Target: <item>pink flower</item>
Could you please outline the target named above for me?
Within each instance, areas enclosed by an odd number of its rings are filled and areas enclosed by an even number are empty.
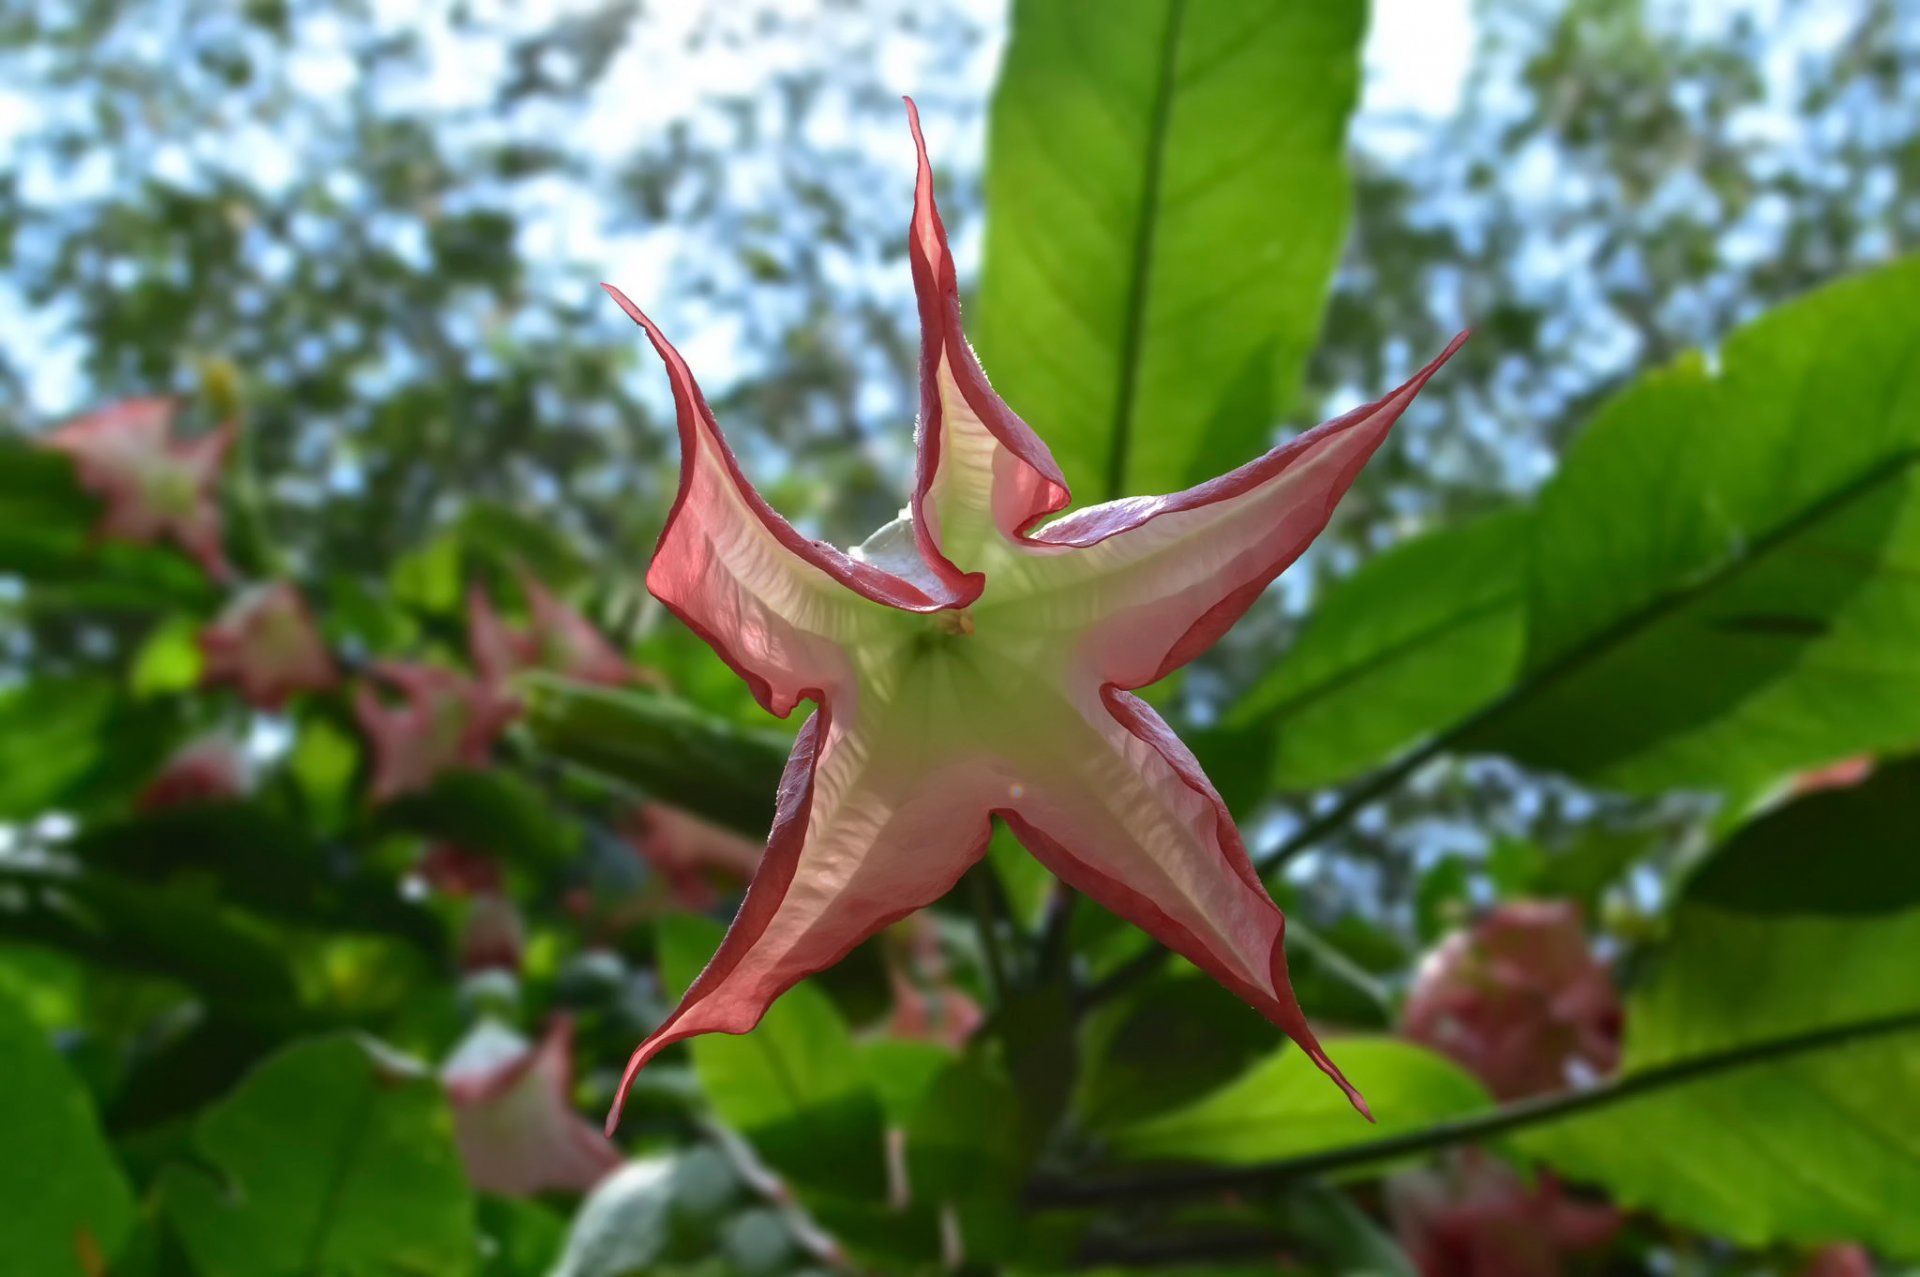
[[[751,879],[764,850],[759,844],[684,811],[662,803],[648,802],[633,810],[621,831],[630,848],[666,881],[676,903],[692,912],[714,908],[720,897],[717,885],[734,889]]]
[[[681,356],[645,314],[609,287],[664,360],[675,399],[682,460],[679,489],[647,575],[648,588],[740,675],[766,710],[783,717],[805,700],[818,707],[800,732],[782,784],[771,838],[738,916],[716,956],[669,1018],[632,1055],[627,1078],[667,1044],[705,1032],[747,1032],[783,990],[949,889],[984,853],[995,814],[1059,877],[1193,961],[1289,1033],[1332,1078],[1347,1086],[1318,1044],[1286,980],[1281,914],[1261,884],[1227,810],[1188,749],[1134,690],[1164,677],[1207,649],[1325,526],[1337,501],[1448,351],[1399,389],[1184,493],[1113,501],[1046,522],[1069,505],[1068,487],[1044,442],[992,391],[961,330],[955,269],[934,203],[931,170],[909,105],[919,160],[909,253],[922,327],[922,381],[917,476],[908,511],[850,554],[799,535],[746,480]]]
[[[619,1149],[573,1110],[569,1094],[572,1075],[571,1024],[557,1017],[536,1047],[497,1023],[483,1022],[470,1033],[443,1068],[442,1077],[453,1105],[455,1140],[470,1180],[480,1190],[507,1195],[529,1195],[550,1190],[585,1192],[623,1161]]]
[[[516,715],[518,706],[487,687],[450,670],[418,664],[386,663],[374,667],[374,674],[402,694],[402,703],[390,706],[368,686],[360,687],[355,704],[356,715],[375,755],[371,796],[375,804],[427,788],[446,771],[485,766],[492,743]]]
[[[519,912],[511,900],[499,892],[485,891],[472,896],[463,926],[459,946],[459,964],[462,971],[469,973],[494,969],[516,972],[520,969],[525,943],[524,931]]]
[[[957,1049],[965,1044],[986,1018],[977,1002],[951,982],[938,931],[926,915],[919,915],[897,924],[887,939],[899,938],[899,942],[889,945],[889,975],[895,1006],[887,1029],[892,1036],[940,1043]]]
[[[248,703],[266,710],[278,710],[293,693],[329,691],[338,681],[338,670],[300,593],[288,582],[250,587],[235,597],[199,639],[205,662],[204,681],[208,684],[233,683]]]
[[[1504,1164],[1476,1150],[1467,1150],[1435,1169],[1405,1172],[1392,1177],[1386,1185],[1388,1209],[1394,1232],[1422,1277],[1559,1277],[1563,1255],[1602,1247],[1615,1235],[1624,1217],[1611,1206],[1570,1199],[1555,1179],[1542,1173],[1531,1188]]]
[[[183,806],[234,800],[246,796],[251,787],[250,771],[240,746],[228,737],[215,735],[195,740],[176,752],[147,784],[135,801],[136,810],[148,812]]]
[[[436,843],[428,848],[417,866],[417,872],[430,888],[450,897],[465,898],[485,893],[504,894],[504,876],[497,861],[449,843]]]
[[[1819,1249],[1812,1254],[1805,1265],[1797,1271],[1796,1277],[1874,1277],[1873,1263],[1864,1248],[1854,1244],[1834,1244]]]
[[[1581,1077],[1609,1074],[1618,1064],[1622,1009],[1608,969],[1590,951],[1576,907],[1566,902],[1516,902],[1497,907],[1470,931],[1453,933],[1423,960],[1403,1014],[1403,1034],[1448,1056],[1482,1080],[1499,1099],[1512,1099],[1561,1090]]]
[[[546,669],[580,681],[617,687],[635,680],[635,672],[583,615],[561,603],[540,583],[522,571],[518,580],[532,616],[531,628],[521,633],[510,629],[501,618],[483,589],[473,586],[468,593],[469,645],[475,668],[487,682],[499,684],[525,669]]]
[[[71,456],[80,485],[106,503],[94,533],[99,537],[152,545],[166,536],[194,557],[211,577],[223,581],[231,575],[221,547],[221,521],[215,485],[236,433],[232,424],[193,440],[175,440],[170,432],[175,402],[160,397],[128,400],[66,423],[47,436],[45,445]]]

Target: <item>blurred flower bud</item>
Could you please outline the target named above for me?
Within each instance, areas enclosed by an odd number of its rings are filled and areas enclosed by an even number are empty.
[[[171,757],[140,793],[135,804],[139,811],[148,812],[190,805],[228,801],[245,797],[251,788],[251,775],[243,749],[237,742],[223,735],[212,735],[190,742]]]
[[[442,1068],[442,1079],[452,1102],[456,1144],[472,1184],[485,1192],[526,1196],[549,1190],[585,1192],[623,1161],[621,1153],[598,1129],[575,1112],[571,1103],[572,1058],[570,1021],[556,1018],[537,1047],[495,1021],[483,1021],[467,1036]]]
[[[467,911],[459,943],[459,965],[466,974],[490,969],[519,972],[525,945],[524,931],[518,910],[510,899],[496,892],[482,892],[473,897]]]
[[[1857,1244],[1834,1244],[1817,1249],[1796,1273],[1796,1277],[1874,1277],[1874,1266],[1866,1251]]]
[[[1610,1073],[1618,1064],[1622,1009],[1608,970],[1591,952],[1576,907],[1566,902],[1515,902],[1499,906],[1468,931],[1453,933],[1423,959],[1403,1013],[1402,1034],[1447,1056],[1478,1077],[1499,1099],[1513,1099],[1560,1090],[1577,1081]]]
[[[763,845],[670,805],[650,801],[632,811],[621,831],[631,849],[665,880],[676,903],[688,910],[704,911],[718,905],[722,888],[730,892],[740,889],[751,877],[761,858]]]
[[[929,914],[920,913],[901,921],[886,933],[889,976],[894,998],[894,1012],[887,1029],[895,1037],[938,1042],[957,1048],[963,1045],[985,1020],[979,1004],[951,981],[940,941],[938,926]]]
[[[504,893],[504,877],[497,860],[445,842],[433,844],[426,850],[417,867],[417,872],[431,889],[448,897],[463,898],[485,893],[500,894]]]
[[[1422,1277],[1559,1277],[1564,1255],[1605,1246],[1624,1221],[1621,1212],[1606,1204],[1584,1202],[1568,1197],[1558,1181],[1543,1173],[1529,1186],[1509,1166],[1471,1148],[1449,1158],[1435,1168],[1399,1173],[1385,1184],[1388,1215],[1397,1238]]]
[[[512,720],[518,706],[492,689],[447,669],[417,664],[385,663],[373,668],[375,676],[402,694],[399,705],[386,703],[368,686],[361,686],[355,704],[356,716],[373,749],[374,769],[371,797],[377,803],[427,788],[446,771],[486,765],[493,742]]]
[[[265,710],[278,710],[293,693],[327,691],[338,682],[338,670],[303,599],[292,584],[282,582],[251,587],[233,598],[212,626],[200,633],[200,644],[205,660],[204,680],[207,684],[232,683],[248,703]]]
[[[105,507],[94,530],[98,537],[147,544],[169,538],[193,556],[210,576],[224,581],[232,574],[221,549],[221,520],[215,487],[235,433],[231,425],[192,440],[174,440],[169,431],[176,406],[165,398],[128,400],[66,423],[47,436],[45,445],[72,457],[80,486],[103,500]]]

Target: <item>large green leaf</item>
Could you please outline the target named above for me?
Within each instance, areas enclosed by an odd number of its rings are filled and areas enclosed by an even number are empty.
[[[1541,1129],[1523,1138],[1523,1145],[1575,1179],[1599,1182],[1624,1204],[1654,1210],[1676,1223],[1743,1243],[1857,1241],[1904,1259],[1920,1258],[1920,1215],[1906,1206],[1920,1200],[1920,1034],[1908,1033],[1752,1065]],[[1625,1074],[1730,1047],[1920,1011],[1914,954],[1920,953],[1920,908],[1874,917],[1748,913],[1690,898],[1676,911],[1672,937],[1647,982],[1633,992],[1627,1007]],[[1835,840],[1818,849],[1818,873],[1872,878],[1880,848]],[[1764,859],[1763,844],[1735,845],[1733,868],[1749,854]]]
[[[1686,891],[1690,900],[1752,913],[1860,915],[1886,913],[1920,906],[1920,758],[1883,767],[1857,786],[1814,793],[1770,812],[1739,830],[1726,845],[1701,863]],[[1844,863],[1832,858],[1841,847]],[[1841,862],[1856,868],[1843,872]]]
[[[1273,781],[1295,790],[1333,784],[1386,760],[1397,750],[1450,725],[1504,691],[1514,676],[1523,646],[1527,515],[1511,510],[1418,538],[1383,553],[1327,592],[1282,660],[1235,705],[1225,719],[1230,731],[1264,727],[1275,733]]]
[[[1859,750],[1896,748],[1920,739],[1920,404],[1920,331],[1902,318],[1920,312],[1920,259],[1910,259],[1832,286],[1773,312],[1730,338],[1716,368],[1697,355],[1644,379],[1601,410],[1542,496],[1533,524],[1526,673],[1505,704],[1465,743],[1508,752],[1526,761],[1635,788],[1746,785]]]
[[[178,739],[177,717],[168,706],[132,704],[109,680],[86,677],[39,678],[0,691],[0,819],[33,818],[53,807],[74,813],[97,803],[106,806],[123,805],[135,788],[154,772]]]
[[[305,1042],[274,1057],[248,1076],[228,1099],[204,1115],[193,1132],[197,1164],[169,1166],[160,1178],[160,1204],[203,1277],[290,1277],[294,1274],[470,1274],[476,1263],[474,1200],[455,1152],[450,1114],[441,1086],[430,1076],[399,1073],[353,1038],[339,1037]]]
[[[1177,489],[1262,452],[1275,423],[1292,405],[1302,361],[1319,328],[1322,305],[1347,224],[1350,198],[1343,159],[1345,123],[1357,94],[1365,5],[1355,0],[1190,3],[1185,0],[1113,0],[1098,4],[1019,0],[991,113],[986,202],[991,211],[974,335],[995,385],[1046,440],[1083,500]]]
[[[65,1277],[88,1277],[113,1257],[134,1218],[132,1200],[126,1180],[103,1137],[88,1096],[39,1026],[8,996],[0,993],[0,1060],[4,1060],[4,1083],[0,1085],[0,1131],[5,1131],[5,1151],[0,1167],[0,1272]]]
[[[805,1185],[848,1196],[878,1195],[884,1187],[882,1107],[846,1024],[824,993],[804,982],[783,994],[754,1029],[744,1035],[706,1034],[687,1043],[703,1087],[716,1112],[750,1141],[769,1165]],[[657,937],[663,981],[676,993],[687,988],[720,945],[721,927],[704,918],[678,914],[663,920]]]
[[[1175,1159],[1244,1165],[1280,1159],[1417,1129],[1431,1123],[1492,1107],[1480,1085],[1450,1062],[1424,1048],[1391,1038],[1351,1037],[1328,1042],[1329,1052],[1367,1099],[1378,1123],[1370,1127],[1350,1106],[1339,1090],[1297,1049],[1286,1046],[1225,1087],[1192,1104],[1112,1133],[1110,1145],[1116,1154],[1129,1159]]]

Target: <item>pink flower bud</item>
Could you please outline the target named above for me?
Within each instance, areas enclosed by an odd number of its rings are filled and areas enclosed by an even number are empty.
[[[148,783],[136,800],[137,810],[148,812],[183,806],[232,800],[244,797],[251,789],[251,777],[243,752],[236,742],[224,736],[215,735],[194,740],[174,754]]]
[[[594,1126],[574,1112],[569,1094],[572,1076],[571,1024],[557,1018],[536,1047],[498,1023],[484,1022],[469,1034],[443,1068],[442,1078],[452,1102],[456,1143],[471,1182],[483,1191],[511,1195],[529,1195],[550,1190],[585,1192],[623,1161],[620,1151]]]
[[[1857,1244],[1835,1244],[1820,1248],[1809,1257],[1807,1263],[1797,1271],[1796,1277],[1874,1277],[1874,1266],[1866,1251]]]
[[[200,643],[205,663],[204,681],[208,684],[232,683],[248,703],[266,710],[278,710],[293,693],[326,691],[338,683],[338,670],[303,599],[292,584],[282,582],[248,588],[233,599],[213,625],[201,632]]]
[[[720,889],[737,890],[750,878],[762,859],[762,845],[670,805],[654,802],[635,808],[621,830],[630,848],[667,882],[674,900],[687,910],[702,911],[715,907],[720,898]]]
[[[1610,1206],[1570,1199],[1557,1181],[1543,1172],[1530,1187],[1511,1168],[1477,1150],[1466,1150],[1435,1168],[1401,1173],[1386,1183],[1387,1208],[1395,1234],[1422,1277],[1560,1277],[1563,1255],[1605,1246],[1623,1222],[1622,1213]]]
[[[518,705],[490,688],[447,669],[417,664],[385,663],[374,668],[374,674],[403,696],[398,706],[384,702],[369,686],[361,686],[355,703],[356,715],[372,747],[375,765],[371,796],[375,804],[425,789],[448,770],[486,765],[492,743],[518,713]]]
[[[525,943],[524,932],[519,912],[511,900],[499,893],[489,891],[476,894],[470,903],[459,942],[459,963],[463,972],[472,973],[485,970],[516,972],[520,969]]]
[[[80,486],[103,500],[104,509],[94,531],[98,537],[147,544],[169,538],[195,558],[209,575],[221,581],[231,576],[221,548],[221,522],[215,486],[236,432],[231,424],[192,440],[174,440],[170,428],[176,405],[166,398],[145,398],[125,401],[66,423],[46,437],[45,445],[72,457]]]
[[[485,893],[504,894],[504,877],[498,863],[491,858],[448,843],[437,843],[427,849],[416,870],[431,889],[449,897],[465,898]]]
[[[1499,1099],[1511,1099],[1557,1091],[1582,1078],[1609,1074],[1618,1064],[1622,1008],[1607,968],[1591,953],[1575,906],[1562,902],[1516,902],[1497,907],[1471,930],[1452,934],[1423,960],[1403,1014],[1403,1035],[1438,1050],[1477,1076]]]

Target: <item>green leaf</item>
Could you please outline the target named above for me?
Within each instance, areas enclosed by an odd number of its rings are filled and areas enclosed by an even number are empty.
[[[200,623],[190,616],[174,615],[156,626],[134,656],[128,677],[130,690],[136,698],[142,699],[158,695],[192,690],[200,683],[204,659],[198,641]]]
[[[706,1034],[687,1043],[704,1089],[718,1115],[747,1138],[770,1166],[800,1183],[847,1196],[878,1195],[884,1188],[882,1109],[845,1023],[825,994],[804,982],[783,994],[754,1029],[742,1036]],[[723,930],[709,919],[677,914],[663,919],[657,935],[662,979],[675,993],[686,989],[718,948]]]
[[[1628,788],[1739,787],[1855,752],[1895,749],[1920,739],[1920,438],[1920,367],[1911,326],[1887,320],[1920,309],[1920,259],[1908,259],[1785,305],[1732,336],[1715,372],[1698,356],[1647,377],[1601,409],[1542,496],[1533,524],[1526,669],[1513,694],[1463,743]]]
[[[1368,1100],[1378,1124],[1370,1126],[1354,1112],[1341,1092],[1297,1049],[1285,1047],[1225,1087],[1188,1106],[1114,1132],[1110,1138],[1114,1154],[1126,1158],[1195,1160],[1240,1165],[1280,1159],[1417,1129],[1436,1121],[1486,1110],[1492,1104],[1477,1082],[1444,1058],[1413,1044],[1381,1037],[1349,1037],[1327,1042],[1329,1053]]]
[[[986,203],[991,212],[975,333],[986,369],[1017,412],[1036,425],[1082,500],[1175,490],[1230,468],[1264,451],[1275,423],[1291,407],[1347,225],[1351,193],[1343,163],[1345,122],[1357,95],[1365,5],[1351,0],[1307,4],[1270,0],[1230,5],[1169,0],[1118,0],[1095,6],[1020,0],[991,112]]]
[[[1081,1123],[1093,1132],[1133,1124],[1190,1101],[1230,1080],[1272,1047],[1272,1027],[1249,1011],[1244,1002],[1205,976],[1185,973],[1160,976],[1129,998],[1102,1009],[1086,1026],[1080,1057],[1085,1061],[1074,1097],[1074,1109]]]
[[[551,799],[526,777],[497,768],[485,770],[461,769],[442,774],[426,791],[400,797],[381,810],[383,822],[509,861],[551,866],[569,862],[577,847],[581,830],[558,813]]]
[[[1573,1178],[1600,1183],[1625,1205],[1653,1210],[1673,1222],[1746,1245],[1859,1241],[1892,1257],[1920,1259],[1920,1215],[1888,1205],[1920,1200],[1920,1033],[1908,1032],[1758,1064],[1660,1092],[1526,1134],[1522,1145]],[[1828,916],[1788,916],[1771,910],[1749,914],[1727,907],[1710,883],[1708,891],[1684,899],[1651,976],[1627,1000],[1624,1076],[1659,1065],[1755,1042],[1920,1011],[1913,956],[1920,951],[1920,908],[1868,918],[1845,907]],[[1802,871],[1815,909],[1832,904],[1809,879],[1830,874],[1869,881],[1882,868],[1881,847],[1840,837],[1820,846],[1816,873]],[[1724,848],[1722,873],[1738,875],[1750,857],[1761,864],[1772,853],[1767,840]]]
[[[1775,914],[1876,915],[1920,906],[1920,759],[1911,759],[1880,768],[1857,786],[1814,793],[1770,812],[1740,830],[1700,866],[1687,889],[1689,900],[1744,913]],[[1841,846],[1852,869],[1844,872],[1830,856]]]
[[[682,701],[658,692],[599,688],[549,676],[528,676],[521,685],[528,702],[527,727],[541,747],[566,761],[623,782],[744,833],[762,837],[772,824],[774,804],[789,744],[772,733],[744,729],[708,715]]]
[[[133,1203],[128,1184],[102,1134],[88,1096],[45,1034],[9,996],[0,992],[0,1059],[5,1061],[4,1085],[0,1085],[0,1130],[7,1134],[0,1166],[0,1272],[65,1277],[93,1277],[103,1260],[112,1259],[133,1221]]]
[[[402,1074],[350,1037],[306,1041],[272,1058],[247,1077],[229,1098],[199,1119],[192,1136],[198,1164],[169,1166],[159,1179],[160,1204],[203,1277],[279,1277],[291,1273],[471,1274],[475,1267],[474,1200],[454,1150],[451,1117],[441,1086],[430,1076]]]
[[[1224,720],[1230,730],[1262,725],[1276,733],[1272,781],[1283,788],[1306,789],[1334,784],[1387,760],[1397,751],[1454,723],[1507,689],[1518,667],[1523,643],[1527,514],[1507,511],[1412,540],[1389,549],[1328,590],[1281,661],[1234,705]]]
[[[31,819],[53,808],[82,809],[93,803],[121,800],[158,767],[177,740],[177,724],[168,706],[132,706],[110,680],[81,677],[43,678],[0,691],[0,819]]]

